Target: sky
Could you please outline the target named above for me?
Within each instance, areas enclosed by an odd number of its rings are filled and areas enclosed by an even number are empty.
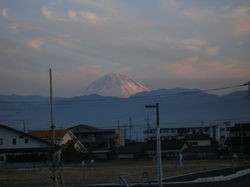
[[[56,96],[70,97],[80,95],[84,87],[101,77],[109,73],[123,73],[130,76],[150,89],[171,88],[180,87],[205,89],[244,83],[250,80],[250,0],[212,0],[208,1],[192,0],[41,0],[0,0],[0,94],[39,95],[49,95],[49,67],[53,70],[54,91]]]

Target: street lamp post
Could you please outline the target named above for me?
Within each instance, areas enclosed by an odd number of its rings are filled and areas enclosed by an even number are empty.
[[[157,168],[158,182],[160,187],[162,187],[162,167],[161,150],[161,145],[160,132],[159,115],[159,104],[157,103],[154,105],[147,105],[144,107],[149,108],[156,108],[156,130],[157,146],[156,144],[157,148],[157,152],[156,156],[157,160]]]

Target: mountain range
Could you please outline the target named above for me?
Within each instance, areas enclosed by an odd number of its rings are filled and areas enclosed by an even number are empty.
[[[57,128],[65,128],[80,124],[87,124],[102,128],[116,128],[119,120],[120,127],[128,124],[131,116],[133,127],[133,137],[141,135],[146,126],[145,117],[151,117],[150,126],[154,126],[155,122],[155,109],[146,109],[144,105],[159,103],[160,107],[160,121],[161,127],[165,127],[198,125],[202,124],[207,125],[222,123],[227,120],[235,122],[250,122],[250,99],[247,91],[241,91],[235,92],[221,96],[207,93],[197,89],[173,88],[175,89],[164,89],[141,92],[126,98],[121,98],[110,96],[102,96],[94,94],[86,96],[81,96],[69,98],[55,98],[55,121]],[[9,125],[15,128],[21,129],[25,120],[26,129],[48,129],[50,126],[49,97],[34,96],[0,95],[0,123]]]
[[[109,74],[92,83],[85,88],[83,96],[67,98],[54,98],[55,112],[55,123],[58,128],[66,128],[80,124],[85,124],[103,128],[118,128],[118,123],[121,128],[129,124],[129,118],[132,118],[133,129],[132,131],[133,137],[138,136],[142,137],[143,130],[145,130],[146,124],[145,118],[150,118],[149,124],[152,128],[155,123],[155,109],[146,109],[144,105],[159,103],[160,107],[160,121],[161,127],[186,126],[191,126],[203,124],[208,125],[222,123],[229,120],[236,122],[250,121],[250,97],[247,91],[240,91],[220,96],[207,93],[198,89],[177,88],[169,89],[150,90],[128,76],[121,74]],[[6,124],[21,130],[25,124],[27,130],[38,129],[48,129],[50,126],[50,114],[49,97],[39,96],[0,95],[0,123]]]

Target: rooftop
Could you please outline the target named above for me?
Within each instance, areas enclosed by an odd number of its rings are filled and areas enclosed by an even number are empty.
[[[41,138],[51,138],[52,136],[52,131],[50,130],[32,130],[34,131],[29,131],[28,134],[29,134],[36,137]],[[55,138],[61,138],[69,131],[67,130],[54,130],[55,134]]]

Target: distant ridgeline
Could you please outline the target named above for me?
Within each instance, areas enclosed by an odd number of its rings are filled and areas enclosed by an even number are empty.
[[[142,92],[127,98],[123,98],[95,95],[83,96],[68,98],[57,98],[55,102],[55,108],[56,124],[57,128],[67,128],[82,123],[102,128],[114,128],[118,127],[118,120],[121,128],[129,124],[129,118],[132,117],[132,131],[133,137],[140,136],[146,128],[145,118],[150,117],[149,125],[154,128],[155,118],[155,111],[144,108],[145,104],[153,104],[158,102],[160,105],[160,123],[162,127],[187,126],[195,124],[190,122],[196,122],[196,126],[205,123],[206,125],[213,124],[218,124],[229,120],[237,122],[250,122],[250,100],[248,95],[248,91],[240,91],[221,96],[206,93],[196,89],[186,89],[176,88],[174,89],[165,89]],[[27,130],[38,129],[48,129],[50,124],[49,109],[49,101],[47,97],[35,96],[22,96],[12,95],[8,96],[0,95],[0,123],[19,129],[23,129],[24,124]]]

